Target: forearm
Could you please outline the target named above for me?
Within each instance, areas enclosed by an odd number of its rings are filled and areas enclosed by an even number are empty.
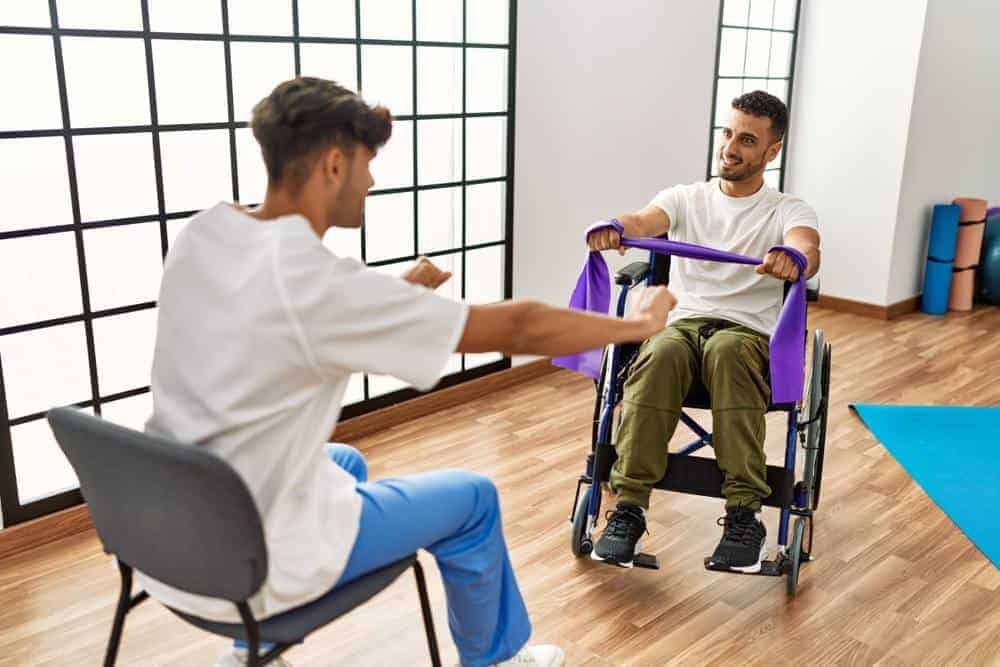
[[[658,207],[650,205],[639,211],[622,215],[618,219],[625,231],[625,236],[635,238],[648,238],[661,236],[668,231],[669,223],[669,218],[665,212]]]
[[[796,228],[789,231],[784,238],[784,245],[791,247],[803,254],[807,259],[806,278],[811,278],[818,272],[821,262],[820,240],[817,232],[809,228]]]

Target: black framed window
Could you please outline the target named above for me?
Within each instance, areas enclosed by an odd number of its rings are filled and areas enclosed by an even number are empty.
[[[148,384],[155,330],[157,288],[170,243],[194,213],[225,198],[253,205],[263,198],[267,176],[246,120],[253,105],[279,82],[299,74],[332,78],[391,108],[396,118],[393,137],[372,165],[376,186],[368,200],[365,230],[331,230],[323,241],[338,254],[358,257],[378,270],[399,275],[418,255],[427,255],[455,276],[439,292],[477,304],[511,297],[515,0],[123,0],[89,3],[61,0],[25,0],[0,6],[0,87],[10,95],[0,107],[0,194],[7,210],[0,220],[0,497],[5,525],[15,524],[80,502],[76,479],[44,422],[44,411],[55,405],[74,405],[138,429],[152,411]],[[392,378],[358,375],[347,390],[345,418],[413,397],[417,392]],[[500,355],[454,355],[442,385],[447,386],[510,366]]]
[[[720,0],[715,79],[707,172],[708,179],[718,174],[717,154],[720,147],[721,126],[728,117],[732,99],[746,92],[764,90],[780,98],[790,109],[799,18],[801,0]],[[788,136],[782,150],[765,172],[766,183],[779,190],[783,189]]]

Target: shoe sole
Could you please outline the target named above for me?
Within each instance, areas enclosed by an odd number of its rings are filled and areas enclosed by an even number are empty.
[[[634,560],[630,560],[626,562],[620,561],[613,559],[599,556],[595,548],[590,555],[592,560],[603,563],[617,566],[623,568],[630,569],[634,567]],[[641,553],[638,542],[637,542],[634,553]]]
[[[746,566],[723,566],[729,571],[747,574],[756,574],[760,572],[762,563],[766,558],[768,554],[766,546],[762,545],[758,558],[756,563]],[[709,563],[715,566],[716,562],[710,560]]]

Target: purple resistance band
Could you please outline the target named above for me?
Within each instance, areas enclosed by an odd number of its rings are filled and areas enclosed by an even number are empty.
[[[770,250],[782,250],[792,258],[799,270],[798,280],[792,284],[780,313],[774,333],[770,338],[770,376],[773,403],[793,403],[801,400],[804,381],[806,306],[806,257],[796,249],[785,246],[775,246]],[[722,251],[693,244],[654,238],[626,238],[622,226],[616,219],[597,223],[586,230],[586,235],[601,229],[615,229],[621,236],[621,246],[649,250],[662,254],[701,260],[759,266],[764,260]],[[610,278],[607,265],[600,252],[590,252],[570,299],[569,308],[607,315],[610,302]],[[596,378],[600,375],[602,349],[595,349],[568,356],[554,358],[552,364]]]

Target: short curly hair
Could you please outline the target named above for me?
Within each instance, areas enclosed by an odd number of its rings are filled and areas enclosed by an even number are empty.
[[[783,140],[788,124],[788,110],[784,102],[775,96],[761,90],[756,90],[742,95],[733,99],[732,108],[757,117],[765,117],[771,119],[771,128],[778,140]]]
[[[321,152],[336,145],[350,155],[359,142],[375,152],[390,139],[392,128],[392,116],[386,107],[369,105],[357,94],[333,81],[312,77],[297,77],[280,84],[253,108],[250,127],[260,146],[270,182],[296,190],[303,185]]]

